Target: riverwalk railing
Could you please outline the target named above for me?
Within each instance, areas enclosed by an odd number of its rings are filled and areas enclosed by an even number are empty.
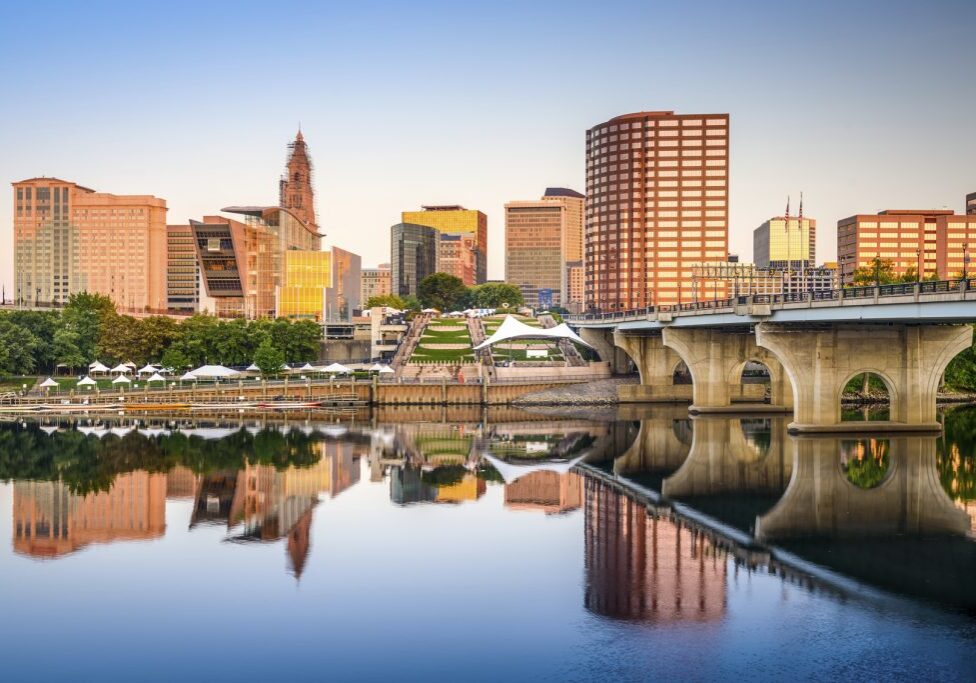
[[[704,300],[674,304],[606,312],[569,315],[564,316],[567,321],[576,323],[605,321],[609,322],[643,320],[664,313],[708,312],[731,311],[739,305],[766,304],[770,305],[830,301],[837,301],[841,306],[844,300],[869,299],[880,303],[887,298],[902,298],[906,296],[940,295],[950,293],[957,293],[961,295],[976,289],[976,277],[968,279],[929,281],[883,285],[851,287],[828,290],[799,291],[776,294],[740,294],[729,298]]]

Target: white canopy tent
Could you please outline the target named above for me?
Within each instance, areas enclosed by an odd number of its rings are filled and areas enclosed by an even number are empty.
[[[77,382],[76,386],[96,386],[98,383],[89,376],[85,376],[85,377]]]
[[[594,348],[581,338],[564,323],[548,329],[532,327],[508,314],[496,331],[486,340],[473,348],[478,351],[498,343],[516,339],[540,339],[553,341],[568,340],[589,348]]]
[[[154,373],[152,376],[147,379],[147,383],[158,382],[166,382],[166,378],[162,376],[162,375],[158,373]]]
[[[142,368],[136,371],[137,375],[149,374],[149,375],[153,374],[157,372],[157,368],[150,364],[148,364]]]
[[[236,377],[243,374],[235,370],[219,365],[205,365],[190,371],[197,379],[220,379]]]
[[[378,372],[381,374],[388,374],[395,373],[395,370],[393,369],[388,365],[385,365],[380,368]]]
[[[510,484],[526,475],[541,471],[550,471],[559,474],[564,474],[568,472],[586,456],[582,455],[572,460],[544,461],[533,463],[515,465],[499,459],[492,455],[485,453],[483,457],[498,471],[506,484]]]
[[[256,364],[252,363],[247,367],[245,371],[248,372],[258,372],[261,370],[260,369]]]
[[[178,379],[181,381],[197,381],[197,376],[191,372],[187,372]]]
[[[343,374],[347,374],[352,371],[347,367],[336,362],[322,368],[322,372],[330,373]]]
[[[88,365],[89,372],[90,374],[99,373],[106,373],[110,371],[110,369],[99,361],[96,361]]]
[[[133,370],[126,364],[120,364],[110,370],[111,373],[116,373],[127,374]]]
[[[59,387],[59,383],[50,377],[48,377],[45,381],[40,384],[40,388],[46,388]]]
[[[124,374],[121,374],[112,380],[112,384],[130,384],[131,380]]]
[[[321,369],[316,367],[311,365],[310,363],[306,362],[300,369],[300,371],[306,372],[317,371]]]

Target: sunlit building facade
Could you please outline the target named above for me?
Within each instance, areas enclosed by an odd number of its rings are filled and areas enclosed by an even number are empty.
[[[568,292],[566,299],[566,308],[572,313],[581,313],[584,307],[585,295],[585,269],[583,261],[571,261],[566,264]]]
[[[14,301],[24,305],[65,303],[71,294],[81,292],[99,293],[110,297],[121,310],[165,312],[168,306],[166,279],[167,257],[166,201],[150,195],[120,195],[98,192],[69,181],[43,177],[14,182]]]
[[[506,507],[513,510],[541,511],[547,514],[560,514],[580,508],[582,501],[582,477],[574,472],[560,473],[542,470],[528,474],[505,486],[504,499]]]
[[[526,304],[535,308],[547,308],[554,305],[565,306],[569,303],[568,263],[580,261],[582,257],[584,195],[564,188],[548,188],[542,199],[510,202],[505,205],[505,281],[519,287]]]
[[[586,228],[585,233],[586,309],[607,311],[691,302],[698,295],[691,288],[692,265],[728,259],[729,114],[677,114],[666,110],[622,115],[589,129],[586,136]]]
[[[436,230],[440,236],[458,236],[450,239],[440,239],[438,243],[438,270],[460,277],[467,286],[484,283],[487,279],[487,216],[479,210],[470,210],[458,205],[431,205],[422,207],[422,211],[406,211],[401,214],[401,223],[427,226]],[[462,255],[456,252],[461,248],[468,250],[469,254]]]
[[[758,268],[778,267],[787,267],[796,268],[813,266],[816,261],[816,220],[807,218],[790,217],[788,228],[786,217],[779,216],[769,219],[753,231],[753,260]]]
[[[940,279],[956,278],[966,271],[969,275],[972,241],[976,236],[976,214],[956,214],[950,210],[889,210],[874,214],[860,214],[840,220],[837,227],[838,257],[841,281],[845,285],[853,284],[855,271],[859,268],[873,268],[876,259],[890,260],[896,275],[914,274],[922,279],[935,275]]]
[[[391,294],[392,290],[392,276],[391,265],[388,263],[384,263],[375,268],[362,268],[360,300],[361,305],[365,308],[368,300],[372,297],[386,296]]]
[[[303,135],[299,129],[294,141],[288,145],[289,152],[286,164],[286,170],[279,183],[279,206],[288,210],[301,221],[312,228],[317,230],[316,215],[314,205],[314,194],[312,186],[313,166]]]
[[[171,312],[192,313],[198,310],[199,302],[199,287],[200,279],[192,228],[188,225],[167,225],[167,260],[166,275],[167,307]]]
[[[430,226],[407,223],[399,223],[391,227],[391,283],[392,293],[399,296],[416,296],[419,283],[426,277],[437,272],[438,242],[439,233]]]

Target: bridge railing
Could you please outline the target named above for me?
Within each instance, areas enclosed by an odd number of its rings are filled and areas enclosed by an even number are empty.
[[[725,299],[714,299],[608,312],[590,313],[565,316],[569,322],[620,321],[643,319],[662,312],[680,313],[733,308],[737,305],[799,303],[818,301],[835,301],[855,299],[914,296],[916,294],[933,294],[968,291],[976,288],[976,278],[946,280],[849,287],[830,290],[798,291],[775,294],[763,294],[741,295]]]

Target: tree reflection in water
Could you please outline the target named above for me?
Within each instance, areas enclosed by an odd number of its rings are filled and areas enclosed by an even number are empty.
[[[841,460],[841,465],[848,481],[862,489],[869,489],[879,486],[884,480],[890,468],[890,441],[886,439],[873,439],[845,440],[840,442]]]

